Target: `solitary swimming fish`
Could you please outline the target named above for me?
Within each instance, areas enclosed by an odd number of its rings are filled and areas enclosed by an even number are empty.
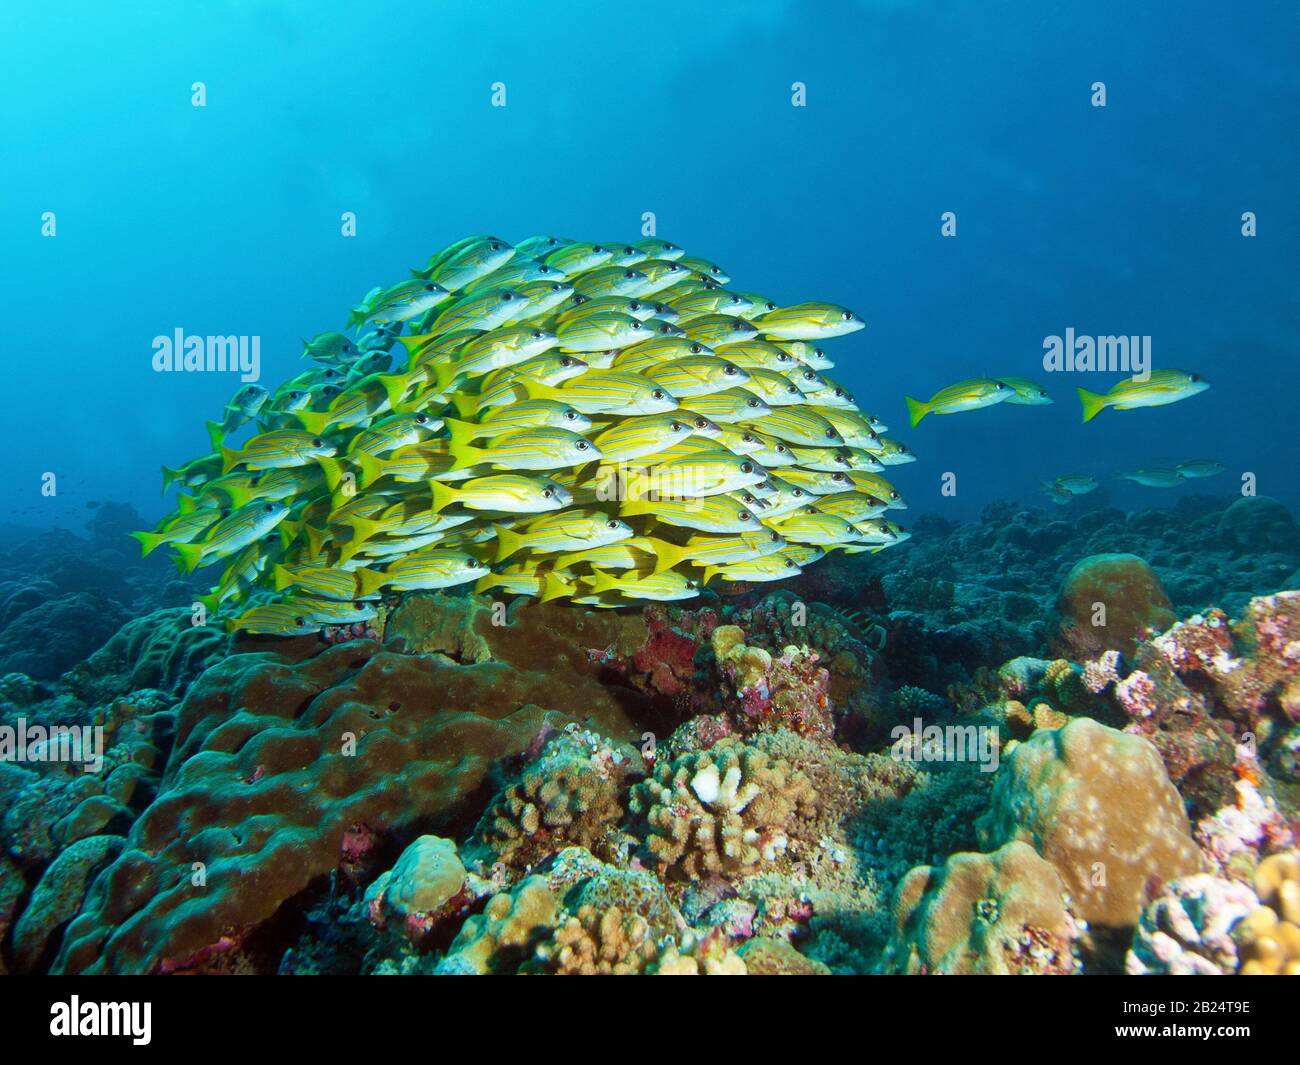
[[[1145,468],[1130,472],[1124,472],[1116,475],[1122,479],[1127,479],[1148,487],[1167,488],[1174,487],[1183,482],[1184,476],[1178,469],[1166,468]]]
[[[1108,393],[1103,395],[1081,388],[1076,389],[1082,404],[1083,421],[1088,422],[1107,407],[1123,410],[1165,405],[1177,402],[1204,391],[1210,386],[1200,374],[1176,370],[1153,371],[1145,381],[1135,377],[1118,382]]]

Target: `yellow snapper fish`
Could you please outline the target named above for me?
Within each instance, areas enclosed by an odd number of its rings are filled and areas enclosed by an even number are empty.
[[[924,403],[910,396],[905,396],[911,426],[915,427],[928,414],[952,414],[980,409],[1006,401],[1015,394],[1015,390],[1009,385],[999,380],[983,378],[975,378],[962,381],[942,389]]]
[[[882,516],[905,503],[878,471],[912,457],[842,384],[827,376],[829,339],[864,327],[856,313],[827,302],[784,306],[758,293],[731,291],[727,271],[658,237],[626,242],[584,242],[557,235],[534,235],[516,245],[482,233],[452,243],[397,285],[372,290],[352,311],[350,328],[302,344],[311,367],[277,387],[242,386],[208,428],[214,450],[164,472],[164,487],[181,487],[175,512],[136,538],[146,552],[170,543],[183,570],[221,560],[221,577],[202,601],[234,629],[281,637],[374,619],[377,597],[453,586],[610,608],[692,597],[707,583],[781,580],[833,551],[878,550],[907,538]],[[225,439],[250,422],[257,428],[241,447]]]
[[[754,324],[761,333],[770,339],[815,341],[836,337],[855,332],[865,327],[865,323],[851,310],[833,304],[809,302],[778,309],[761,315],[754,320]]]
[[[1134,377],[1121,381],[1104,394],[1095,393],[1080,387],[1076,389],[1081,402],[1084,422],[1088,422],[1107,407],[1124,410],[1167,405],[1206,391],[1210,384],[1200,374],[1176,370],[1153,371],[1146,379]]]
[[[1001,376],[996,379],[1009,386],[1014,390],[1014,394],[1008,397],[1005,402],[1015,405],[1048,405],[1054,403],[1049,394],[1037,383],[1025,378],[1010,376]]]
[[[1117,478],[1129,480],[1147,487],[1166,488],[1175,487],[1185,481],[1185,476],[1178,468],[1144,468],[1133,471],[1118,473]]]

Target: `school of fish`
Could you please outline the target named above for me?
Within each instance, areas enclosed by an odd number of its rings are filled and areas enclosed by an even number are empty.
[[[152,531],[135,533],[145,554],[170,544],[181,572],[220,564],[220,576],[201,604],[233,630],[290,636],[371,621],[386,595],[459,585],[599,607],[688,599],[710,585],[783,580],[832,551],[880,551],[909,537],[887,514],[906,505],[882,472],[914,457],[832,377],[822,342],[864,328],[862,318],[847,308],[815,301],[788,306],[733,288],[722,268],[661,239],[605,245],[539,235],[513,245],[492,236],[473,236],[442,249],[408,279],[370,291],[350,312],[346,332],[327,332],[304,344],[311,367],[273,391],[245,384],[208,428],[213,450],[176,469],[163,467],[164,488],[179,489],[177,508]]]

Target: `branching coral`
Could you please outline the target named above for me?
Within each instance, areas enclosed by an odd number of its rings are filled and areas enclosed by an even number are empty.
[[[621,787],[634,758],[630,748],[615,746],[594,733],[571,726],[547,741],[539,757],[522,771],[518,780],[501,792],[480,821],[476,836],[490,847],[497,857],[515,868],[526,868],[570,843],[601,854],[606,835],[622,816]]]
[[[782,759],[774,759],[753,746],[727,738],[707,751],[684,755],[670,763],[658,763],[651,778],[633,788],[631,804],[634,812],[643,816],[640,827],[645,847],[663,875],[692,880],[711,875],[733,877],[754,871],[785,853],[794,822],[814,816],[817,798],[809,779]]]

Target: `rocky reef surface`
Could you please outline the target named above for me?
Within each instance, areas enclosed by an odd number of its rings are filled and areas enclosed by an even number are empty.
[[[98,726],[103,757],[92,767],[41,757],[52,740],[0,761],[0,970],[13,972],[550,973],[704,974],[1297,972],[1300,962],[1300,529],[1285,509],[1265,498],[1224,503],[1190,496],[1168,511],[1062,510],[999,503],[968,524],[921,517],[909,546],[880,555],[831,558],[787,586],[741,586],[685,604],[619,611],[419,592],[391,604],[374,639],[234,637],[191,623],[192,587],[117,541],[135,517],[102,507],[86,539],[55,533],[0,554],[0,727]]]

